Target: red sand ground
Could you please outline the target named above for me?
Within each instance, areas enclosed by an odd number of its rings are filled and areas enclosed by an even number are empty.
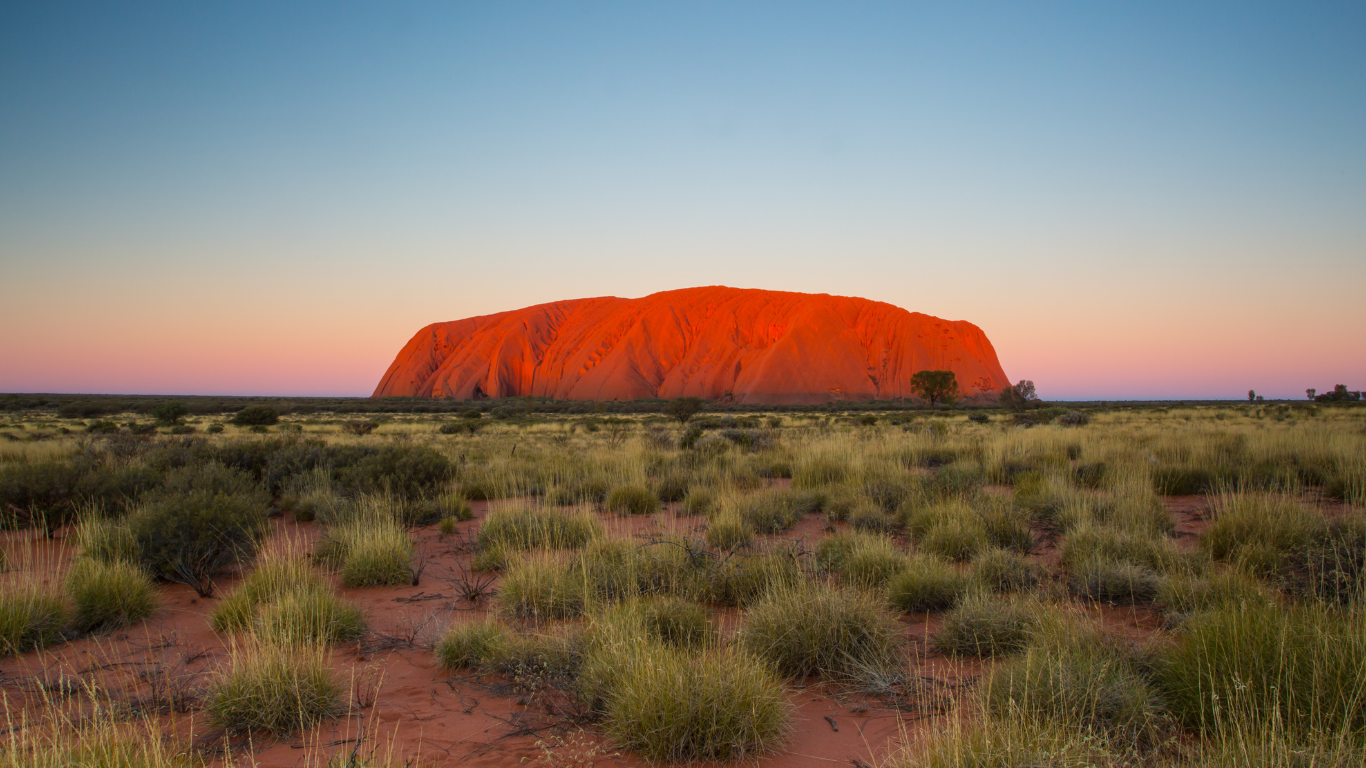
[[[578,400],[623,400],[690,396],[745,403],[814,403],[848,400],[911,398],[910,377],[919,370],[953,370],[964,396],[991,395],[1009,384],[988,338],[978,327],[965,321],[949,321],[860,298],[740,289],[715,286],[663,292],[638,299],[608,297],[563,301],[425,327],[403,347],[374,391],[374,396],[475,398],[531,396]]]
[[[198,746],[218,756],[226,749],[239,759],[254,750],[255,764],[267,768],[324,765],[331,757],[349,754],[361,736],[363,756],[373,748],[397,758],[419,757],[419,764],[488,766],[539,765],[644,765],[638,757],[618,753],[592,728],[545,728],[556,721],[544,711],[556,704],[554,697],[497,692],[499,682],[443,673],[423,644],[431,642],[447,622],[481,619],[483,610],[456,599],[450,585],[441,579],[470,558],[458,545],[472,536],[489,505],[475,502],[476,519],[459,525],[456,534],[442,537],[435,528],[419,529],[416,537],[429,565],[417,587],[338,589],[365,610],[373,633],[361,642],[335,648],[333,658],[340,677],[351,682],[360,704],[351,715],[287,739],[225,737],[192,711],[193,697],[229,653],[226,643],[207,624],[217,598],[201,599],[184,585],[163,585],[160,611],[144,624],[117,634],[85,638],[0,663],[0,690],[7,698],[7,714],[14,716],[41,681],[95,679],[117,691],[119,698],[142,707],[182,694],[187,705],[183,714],[163,718],[182,736],[192,733]],[[876,699],[850,694],[816,681],[788,686],[794,711],[792,734],[783,752],[757,760],[757,765],[811,767],[877,765],[894,746],[932,726],[938,718],[899,712]],[[921,615],[904,619],[919,673],[931,688],[948,695],[971,684],[983,669],[982,661],[948,659],[930,652],[927,643],[939,619]],[[1140,643],[1160,631],[1157,612],[1140,607],[1095,608],[1111,631]],[[12,554],[31,547],[40,571],[55,579],[73,552],[63,539],[33,541],[31,532],[7,533],[5,547]],[[672,532],[701,527],[701,519],[673,516],[668,509],[658,516],[607,520],[617,532],[645,535],[658,525]],[[1200,527],[1203,497],[1169,499],[1182,534],[1195,534]],[[276,520],[277,534],[308,544],[318,535],[315,526]],[[809,544],[825,534],[826,521],[813,515],[787,536]],[[217,596],[230,594],[236,581],[225,579]]]

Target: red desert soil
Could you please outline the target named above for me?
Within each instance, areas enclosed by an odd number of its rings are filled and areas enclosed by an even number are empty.
[[[561,301],[502,313],[428,325],[403,347],[374,391],[374,397],[496,398],[530,396],[580,400],[623,400],[690,396],[746,403],[817,403],[838,400],[898,399],[911,396],[910,377],[919,370],[953,370],[965,396],[993,393],[1009,383],[985,334],[970,322],[944,320],[867,299],[712,286],[663,292],[637,299],[606,297]]]
[[[182,737],[190,734],[209,755],[221,755],[225,747],[245,765],[275,768],[324,766],[331,757],[349,755],[359,733],[366,747],[397,759],[417,758],[420,765],[516,766],[644,766],[641,759],[617,751],[595,729],[555,728],[555,697],[509,691],[505,681],[447,674],[438,667],[431,652],[424,649],[448,622],[479,620],[484,610],[458,598],[448,580],[470,557],[465,547],[488,510],[487,502],[473,502],[476,516],[447,537],[428,527],[415,532],[427,565],[418,587],[338,589],[367,613],[371,632],[363,641],[334,648],[333,659],[338,675],[352,686],[361,704],[351,715],[285,739],[226,737],[195,713],[192,697],[172,726]],[[214,598],[198,598],[189,587],[162,585],[160,611],[146,623],[113,635],[94,636],[0,662],[0,690],[11,718],[37,697],[39,680],[51,691],[59,681],[96,680],[123,701],[141,707],[178,693],[193,697],[229,657],[228,639],[214,634],[207,621],[219,597],[233,592],[236,580],[225,579]],[[897,711],[884,701],[854,694],[814,680],[789,684],[794,730],[781,752],[757,760],[758,766],[878,765],[903,738],[913,739],[942,718]],[[928,640],[940,622],[937,616],[916,615],[903,619],[915,659],[913,663],[931,695],[950,697],[970,687],[986,666],[981,661],[949,659],[929,651]],[[24,530],[4,535],[7,552],[31,552],[31,569],[57,580],[74,550],[61,535],[50,543]],[[1160,616],[1148,607],[1092,607],[1091,612],[1115,635],[1139,644],[1160,633]],[[654,532],[683,532],[702,528],[702,518],[676,517],[669,508],[657,516],[604,519],[614,534],[648,537]],[[311,548],[319,529],[276,519],[275,541]],[[809,549],[828,530],[825,521],[813,515],[783,537]],[[1167,499],[1190,535],[1203,526],[1192,513],[1204,499]],[[718,614],[718,625],[733,629],[740,619],[733,610]],[[255,761],[241,761],[251,751]]]

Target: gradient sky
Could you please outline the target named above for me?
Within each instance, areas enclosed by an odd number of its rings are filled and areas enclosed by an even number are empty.
[[[1303,397],[1304,387],[1366,389],[1366,6],[1358,4],[957,3],[379,3],[9,4],[0,7],[0,391],[368,395],[402,344],[422,325],[567,298],[629,295],[711,284],[862,296],[983,327],[1011,379],[1032,378],[1045,398],[1243,397],[1250,386],[1267,395]]]

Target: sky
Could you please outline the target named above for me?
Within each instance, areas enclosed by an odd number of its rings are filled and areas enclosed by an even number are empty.
[[[1304,397],[1305,387],[1366,389],[1366,5],[1325,3],[405,3],[51,3],[0,5],[0,392],[369,395],[401,346],[423,325],[558,300],[717,285],[859,296],[982,327],[1011,380],[1032,379],[1044,399],[1243,398],[1250,387],[1269,397]]]

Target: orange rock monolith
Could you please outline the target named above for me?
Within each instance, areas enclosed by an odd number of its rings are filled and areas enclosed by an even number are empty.
[[[667,291],[636,299],[605,297],[554,302],[502,313],[433,324],[422,329],[403,347],[374,391],[376,397],[394,396],[469,399],[531,396],[575,400],[622,400],[695,396],[713,400],[760,404],[807,404],[843,400],[888,400],[914,397],[908,381],[922,369],[954,370],[964,397],[987,397],[1009,384],[988,338],[978,327],[965,321],[948,321],[867,299],[713,286]]]

